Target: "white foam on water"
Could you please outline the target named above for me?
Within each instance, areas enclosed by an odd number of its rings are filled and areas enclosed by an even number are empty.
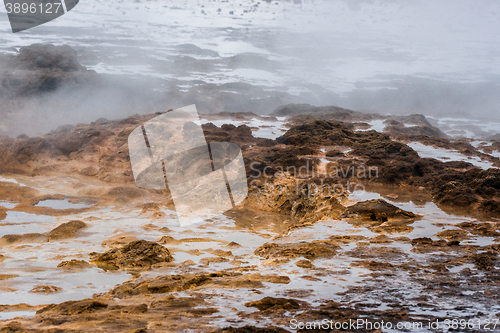
[[[367,131],[374,130],[378,132],[383,132],[386,126],[385,121],[386,120],[373,120],[367,123],[370,125],[370,128],[366,129],[358,129],[355,131]]]

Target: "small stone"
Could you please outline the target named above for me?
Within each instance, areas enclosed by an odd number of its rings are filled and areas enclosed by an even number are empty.
[[[78,260],[74,259],[70,261],[64,261],[57,265],[58,268],[71,269],[83,269],[92,267],[90,264],[83,260]]]
[[[39,285],[30,290],[30,294],[31,293],[49,294],[58,293],[62,291],[62,288],[56,286],[46,285]]]
[[[296,262],[296,266],[303,268],[312,268],[315,266],[310,262],[312,261],[306,260],[300,260]]]

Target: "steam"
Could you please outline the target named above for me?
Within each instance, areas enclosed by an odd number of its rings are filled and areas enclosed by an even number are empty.
[[[317,104],[333,104],[347,108],[395,114],[419,113],[437,116],[461,116],[499,119],[500,93],[500,46],[498,38],[500,31],[500,23],[497,18],[500,8],[500,3],[489,0],[477,4],[462,0],[405,2],[399,1],[346,1],[316,2],[299,16],[288,15],[283,21],[286,27],[293,30],[290,34],[277,36],[272,40],[273,50],[294,57],[288,67],[306,81],[318,83],[314,92]]]
[[[308,103],[316,105],[335,105],[350,109],[402,115],[416,113],[434,116],[468,117],[476,119],[500,119],[500,44],[497,39],[500,34],[500,3],[494,0],[483,0],[480,5],[466,0],[423,1],[415,2],[369,0],[328,1],[324,0],[264,1],[257,6],[255,1],[247,0],[214,1],[188,0],[182,2],[171,0],[141,2],[112,0],[105,2],[82,2],[69,14],[50,24],[29,30],[24,36],[8,34],[8,23],[0,16],[0,33],[6,42],[0,50],[12,52],[12,48],[30,44],[34,41],[69,45],[77,49],[82,64],[97,71],[106,84],[82,86],[77,89],[62,87],[56,91],[39,97],[24,98],[8,107],[0,107],[0,134],[16,135],[25,133],[31,136],[42,134],[61,125],[95,121],[99,118],[116,119],[139,113],[153,112],[195,104],[202,113],[228,111],[267,114],[284,103]]]
[[[10,104],[9,112],[2,115],[0,133],[14,136],[25,134],[31,137],[40,136],[63,125],[83,123],[90,123],[100,118],[113,119],[124,118],[133,114],[150,113],[158,111],[158,106],[161,96],[154,93],[152,86],[142,85],[137,81],[130,85],[110,78],[110,80],[104,80],[95,86],[88,84],[76,88],[63,86],[52,92],[5,102]]]

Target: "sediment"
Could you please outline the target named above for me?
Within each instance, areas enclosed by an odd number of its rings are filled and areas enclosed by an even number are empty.
[[[175,332],[189,330],[200,332],[281,332],[290,327],[290,317],[306,321],[368,319],[395,323],[402,321],[430,321],[440,318],[437,299],[448,297],[454,300],[458,313],[479,316],[480,309],[496,306],[499,289],[498,259],[500,235],[499,214],[500,172],[495,168],[483,170],[465,162],[445,162],[424,158],[404,143],[416,139],[445,147],[469,148],[465,142],[454,142],[417,115],[402,119],[387,119],[390,133],[358,132],[359,123],[385,118],[333,107],[315,109],[309,106],[291,105],[276,110],[274,116],[289,116],[290,129],[276,140],[256,138],[249,126],[205,124],[203,128],[208,142],[226,141],[240,145],[247,170],[250,193],[246,201],[225,215],[235,221],[221,229],[260,237],[249,249],[242,245],[246,239],[230,239],[210,230],[202,237],[183,234],[164,225],[174,204],[167,191],[146,190],[135,187],[128,155],[127,139],[131,130],[159,114],[137,115],[120,120],[100,119],[92,123],[60,128],[40,138],[0,138],[0,169],[5,176],[26,179],[42,184],[47,180],[62,179],[73,181],[55,187],[54,193],[48,194],[46,188],[0,181],[0,201],[15,202],[14,208],[0,207],[0,220],[8,220],[9,213],[18,212],[62,219],[47,232],[4,235],[0,240],[0,266],[9,260],[9,251],[24,246],[54,245],[81,239],[99,219],[100,209],[109,209],[148,221],[132,232],[118,228],[102,242],[103,251],[83,251],[80,258],[56,258],[58,272],[94,270],[100,269],[131,274],[128,280],[86,299],[41,306],[32,318],[20,318],[0,322],[0,332]],[[430,220],[400,193],[423,200],[422,205],[433,203],[446,212],[454,213],[429,236],[411,234]],[[381,199],[354,200],[346,189],[354,183],[379,190]],[[47,200],[67,200],[90,203],[90,207],[77,210],[43,208],[36,205]],[[41,283],[30,291],[36,294],[63,294],[64,287]],[[334,171],[350,168],[378,171],[372,177]],[[403,133],[397,129],[401,121],[412,121],[420,127]],[[16,276],[4,275],[0,288],[7,291]],[[318,295],[314,290],[320,284],[337,290]],[[186,245],[206,243],[209,247],[193,248]],[[175,260],[178,253],[189,255],[189,259]],[[84,221],[68,217],[84,213]],[[348,234],[334,228],[344,224]],[[450,225],[457,215],[464,221]],[[151,237],[144,240],[138,229]],[[412,286],[413,292],[405,292],[407,284]],[[14,311],[15,307],[6,305],[4,310]],[[324,188],[345,190],[324,192]],[[232,114],[213,117],[238,117]]]

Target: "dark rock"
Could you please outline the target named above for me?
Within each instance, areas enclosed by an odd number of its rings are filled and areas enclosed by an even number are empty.
[[[414,219],[418,217],[418,216],[410,212],[402,210],[399,208],[389,203],[382,199],[377,199],[373,200],[356,203],[348,208],[344,215],[346,217],[354,217],[358,216],[363,219],[367,219],[373,221],[384,222],[390,219]]]
[[[500,231],[499,233],[496,229],[496,225],[491,223],[483,222],[464,222],[462,223],[457,224],[458,228],[464,229],[471,233],[475,235],[486,237],[499,237],[500,235]]]
[[[274,311],[279,310],[296,310],[301,307],[298,301],[291,299],[267,297],[266,297],[258,301],[245,303],[244,305],[247,307],[255,307],[262,311],[270,310]]]
[[[359,266],[367,268],[374,271],[392,269],[394,269],[394,266],[392,264],[384,262],[376,261],[370,260],[372,261],[361,261],[353,263],[352,266]]]
[[[61,46],[55,46],[51,44],[34,44],[20,49],[18,55],[9,59],[7,68],[0,76],[0,81],[7,94],[13,97],[36,95],[46,92],[54,91],[63,85],[77,85],[94,81],[95,83],[97,79],[95,72],[89,71],[83,66],[79,64],[76,51],[67,45]]]
[[[51,44],[34,44],[32,45],[20,48],[19,52],[18,59],[23,65],[30,69],[41,68],[47,68],[55,70],[60,70],[66,72],[76,71],[84,68],[79,64],[76,51],[68,45],[59,46],[55,46]]]
[[[476,266],[480,269],[487,270],[494,270],[498,255],[497,253],[493,252],[489,252],[477,253],[472,255],[471,258]]]
[[[325,157],[342,157],[346,155],[342,152],[337,150],[329,150],[331,151],[327,151],[325,155],[327,156]]]
[[[460,246],[460,242],[456,240],[447,241],[442,239],[435,241],[430,238],[426,237],[422,237],[411,240],[410,242],[414,248],[411,250],[415,252],[426,253],[438,251],[443,251],[447,250],[451,247]]]
[[[313,268],[314,266],[311,261],[307,260],[300,260],[296,262],[296,266],[303,268]]]
[[[341,145],[349,145],[354,141],[350,138],[355,136],[348,126],[342,123],[315,119],[299,125],[292,126],[283,136],[276,139],[277,142],[289,145],[303,146],[305,145],[310,146]]]
[[[317,117],[325,114],[331,117],[331,120],[335,118],[339,120],[345,119],[349,119],[357,112],[333,106],[318,107],[312,106],[308,104],[289,104],[287,105],[281,106],[274,110],[271,115],[279,117],[288,116],[292,116],[302,114],[312,114]]]
[[[298,156],[314,154],[316,151],[308,147],[267,147],[249,151],[244,154],[244,159],[248,175],[257,178],[261,176],[272,178],[276,172],[286,171],[289,170],[293,173],[297,173],[301,171],[306,173],[314,169],[315,166],[319,163],[319,159],[302,159]]]

